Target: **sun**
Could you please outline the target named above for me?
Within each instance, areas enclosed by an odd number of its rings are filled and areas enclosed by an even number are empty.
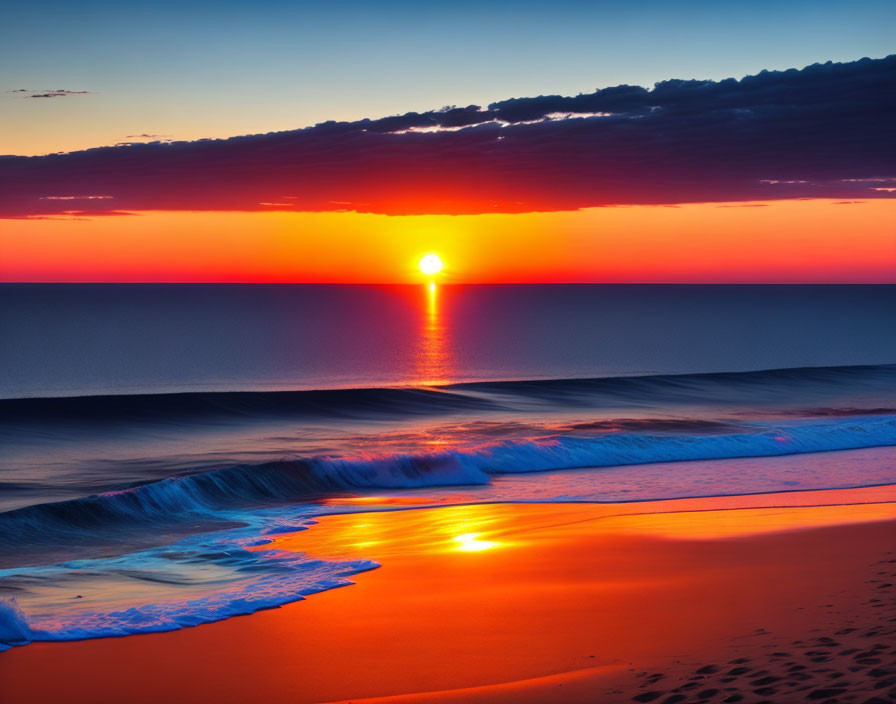
[[[443,269],[443,263],[438,255],[430,253],[423,256],[419,262],[419,268],[422,273],[429,276],[437,274]]]

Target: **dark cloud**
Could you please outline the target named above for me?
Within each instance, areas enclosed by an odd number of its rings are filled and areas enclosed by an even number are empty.
[[[122,210],[352,210],[383,213],[465,213],[544,211],[615,205],[766,201],[785,198],[892,198],[896,186],[896,55],[883,59],[824,64],[721,81],[669,80],[649,89],[623,85],[573,97],[549,96],[503,100],[483,108],[473,105],[357,122],[329,122],[295,131],[191,142],[142,143],[37,157],[0,157],[0,215],[53,214],[65,205],[47,198],[80,193],[109,194]],[[84,201],[85,212],[103,207],[103,202]]]
[[[6,90],[5,93],[29,93],[30,95],[21,97],[38,98],[47,98],[64,97],[74,95],[79,95],[90,94],[92,91],[72,91],[63,89],[51,90],[40,90],[19,88],[21,89]]]
[[[42,92],[33,93],[28,97],[35,98],[50,98],[63,97],[77,95],[90,94],[90,91],[73,91],[60,89],[58,90],[53,90]]]

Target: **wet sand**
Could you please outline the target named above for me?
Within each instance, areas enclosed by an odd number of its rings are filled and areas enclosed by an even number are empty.
[[[499,504],[328,516],[310,530],[279,537],[275,546],[329,558],[365,556],[383,567],[355,576],[356,584],[277,609],[175,632],[69,643],[36,643],[0,654],[0,702],[319,702],[342,701],[421,702],[828,702],[896,702],[896,486],[863,489],[622,504]]]

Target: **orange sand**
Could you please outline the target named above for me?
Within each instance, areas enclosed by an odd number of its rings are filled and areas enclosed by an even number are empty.
[[[312,529],[280,538],[276,546],[324,557],[369,557],[383,567],[357,576],[356,585],[324,593],[282,608],[176,632],[71,643],[37,643],[0,654],[0,702],[216,702],[313,702],[382,697],[394,702],[611,701],[631,701],[630,687],[638,670],[672,671],[682,663],[715,662],[731,654],[798,639],[831,621],[850,617],[868,597],[871,566],[896,549],[896,486],[865,489],[613,505],[574,504],[486,505],[329,516]]]

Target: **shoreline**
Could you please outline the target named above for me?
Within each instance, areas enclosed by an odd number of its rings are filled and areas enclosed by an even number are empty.
[[[896,651],[893,603],[896,566],[896,486],[855,489],[725,497],[616,504],[484,504],[324,516],[309,530],[277,537],[273,546],[323,558],[362,557],[380,562],[382,568],[356,575],[353,586],[324,592],[280,608],[173,632],[86,641],[30,644],[0,654],[0,695],[16,702],[207,701],[225,702],[420,701],[623,701],[660,691],[654,700],[691,701],[689,681],[718,690],[705,700],[722,701],[744,689],[729,661],[743,658],[772,664],[747,667],[777,679],[751,689],[824,691],[828,673],[811,673],[835,665],[806,665],[811,680],[783,676],[783,672],[802,673],[798,641],[835,637],[845,647],[886,621],[866,645],[883,645],[876,663],[842,665],[851,691],[889,696],[888,677]],[[879,678],[845,669],[862,665],[864,673],[883,669]],[[832,652],[825,656],[837,665],[845,657]],[[765,696],[746,689],[750,702]]]

